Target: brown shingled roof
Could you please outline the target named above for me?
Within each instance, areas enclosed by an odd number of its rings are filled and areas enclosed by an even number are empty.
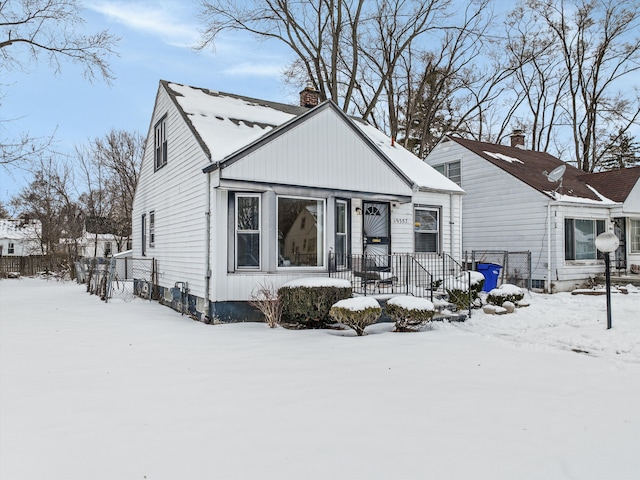
[[[585,176],[585,172],[572,166],[549,154],[510,146],[487,143],[450,136],[449,139],[459,144],[535,189],[551,198],[557,185],[549,181],[543,172],[549,172],[562,165],[566,165],[566,170],[562,182],[562,187],[558,190],[559,194],[591,200],[602,200],[599,196],[579,178]],[[498,158],[501,154],[504,158]]]
[[[640,166],[628,168],[617,170],[581,175],[580,180],[598,190],[601,194],[610,199],[617,202],[624,202],[633,188],[640,178]]]

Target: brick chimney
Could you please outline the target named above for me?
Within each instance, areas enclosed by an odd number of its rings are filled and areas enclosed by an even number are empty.
[[[525,148],[525,136],[523,130],[519,129],[514,129],[512,134],[510,135],[511,147]]]
[[[305,88],[305,89],[300,92],[300,106],[310,108],[317,106],[319,103],[319,93],[313,86],[310,81]]]

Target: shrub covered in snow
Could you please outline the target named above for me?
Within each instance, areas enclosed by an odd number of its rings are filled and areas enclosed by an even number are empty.
[[[386,313],[395,323],[395,330],[401,332],[413,331],[431,321],[435,313],[435,308],[433,303],[427,299],[410,296],[396,296],[388,300],[386,304]]]
[[[358,336],[364,335],[364,329],[368,326],[376,323],[380,316],[382,310],[376,299],[372,297],[357,297],[355,298],[344,299],[337,302],[331,307],[330,312],[331,317],[336,321],[354,329]]]
[[[327,277],[313,277],[292,281],[282,286],[278,291],[278,296],[282,302],[282,321],[288,323],[294,323],[302,325],[308,328],[320,328],[331,322],[329,312],[333,304],[340,300],[350,298],[352,294],[351,284],[348,280],[335,279]]]
[[[465,309],[477,299],[479,298],[479,294],[484,284],[485,278],[480,272],[472,271],[464,271],[454,277],[450,277],[445,284],[445,286],[450,302],[455,304],[460,309]]]
[[[520,287],[510,284],[502,284],[501,286],[490,291],[487,296],[487,302],[493,305],[502,306],[506,302],[510,302],[517,305],[519,301],[524,298],[524,292]]]

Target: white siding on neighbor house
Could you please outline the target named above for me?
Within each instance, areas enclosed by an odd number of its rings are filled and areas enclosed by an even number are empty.
[[[461,182],[466,194],[463,198],[463,252],[487,250],[531,251],[532,278],[551,281],[552,291],[568,290],[580,284],[589,277],[603,272],[604,266],[602,260],[587,260],[577,261],[565,260],[564,231],[564,218],[606,220],[609,216],[609,208],[605,206],[571,203],[558,203],[451,140],[438,145],[428,157],[427,162],[432,166],[451,161],[461,160]]]
[[[609,210],[603,207],[583,205],[559,204],[555,208],[552,214],[552,229],[556,231],[555,239],[553,256],[559,260],[552,274],[552,282],[558,283],[558,290],[565,290],[580,286],[587,277],[604,273],[604,262],[598,259],[588,260],[565,260],[564,223],[565,218],[570,219],[605,220],[605,231],[611,226],[609,220]]]
[[[532,251],[532,260],[533,278],[541,279],[546,278],[547,272],[548,243],[547,234],[547,206],[550,199],[504,171],[454,142],[452,141],[437,146],[427,159],[431,166],[450,161],[461,160],[461,181],[465,194],[462,200],[463,209],[462,230],[462,251],[467,252],[481,250]]]
[[[146,238],[149,243],[149,212],[155,211],[155,245],[146,247],[146,258],[158,258],[158,283],[165,287],[173,287],[176,282],[189,282],[190,293],[204,297],[205,255],[205,230],[206,176],[201,170],[210,163],[164,89],[160,87],[151,121],[136,194],[133,213],[133,255],[137,258],[142,256],[141,237],[141,214],[147,214],[147,227]],[[154,126],[166,114],[166,131],[168,152],[166,165],[154,172]]]
[[[222,178],[326,188],[349,191],[357,191],[404,195],[411,195],[411,187],[384,162],[332,109],[325,109],[263,146],[223,169]]]
[[[622,211],[627,214],[633,214],[640,218],[640,181],[638,181],[632,189],[623,205]]]

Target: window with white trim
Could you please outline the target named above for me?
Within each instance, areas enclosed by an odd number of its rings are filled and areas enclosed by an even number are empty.
[[[461,185],[461,161],[454,161],[434,166],[433,168],[440,173],[444,175],[451,180],[457,184]]]
[[[149,246],[151,247],[155,246],[155,211],[150,211],[149,216]]]
[[[15,244],[11,242],[9,244],[8,242],[8,246],[7,253],[10,254],[15,254]]]
[[[439,250],[439,209],[420,207],[416,207],[414,211],[414,246],[415,252],[432,252],[437,253]]]
[[[600,257],[595,245],[596,236],[605,231],[605,220],[600,220],[565,218],[564,222],[565,246],[565,260],[594,260]]]
[[[158,122],[157,122],[154,128],[154,139],[155,143],[154,156],[155,171],[167,164],[167,143],[166,120],[166,115]]]
[[[278,267],[324,267],[325,223],[325,201],[321,199],[290,197],[277,197],[278,253]]]
[[[630,246],[631,252],[636,253],[640,253],[640,220],[634,220],[633,218],[630,222]]]
[[[237,194],[235,205],[235,226],[236,248],[235,256],[236,268],[241,269],[260,269],[260,264],[261,235],[260,220],[260,211],[261,207],[260,196],[257,194]]]

